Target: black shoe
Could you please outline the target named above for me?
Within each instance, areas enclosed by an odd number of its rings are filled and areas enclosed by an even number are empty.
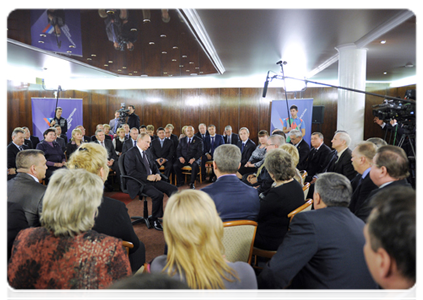
[[[159,231],[163,231],[163,229],[159,221],[157,220],[156,219],[153,223],[154,230],[155,229]]]
[[[184,184],[183,182],[180,183],[179,184],[178,182],[177,187],[181,187],[185,185]]]
[[[190,189],[195,189],[195,187],[194,183],[191,183],[189,186]]]

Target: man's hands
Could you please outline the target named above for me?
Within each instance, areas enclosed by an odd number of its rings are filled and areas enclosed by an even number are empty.
[[[148,181],[160,181],[161,179],[161,178],[160,174],[150,174],[152,175],[148,175],[147,178]]]

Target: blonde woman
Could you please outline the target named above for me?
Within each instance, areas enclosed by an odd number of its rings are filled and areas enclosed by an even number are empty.
[[[125,138],[125,132],[124,128],[118,128],[116,132],[117,136],[112,141],[116,154],[119,156],[122,154],[123,145],[126,139]]]
[[[83,170],[60,169],[53,173],[43,199],[43,210],[41,218],[41,227],[34,227],[21,231],[15,239],[14,246],[8,268],[8,279],[11,287],[18,289],[94,289],[107,288],[112,282],[130,275],[131,271],[128,258],[120,240],[91,230],[94,224],[94,219],[101,201],[103,192],[103,182],[100,177]]]
[[[110,137],[112,141],[114,139],[114,135],[110,132],[111,128],[109,124],[103,124],[104,131],[105,135]]]
[[[181,139],[186,137],[186,135],[185,131],[188,126],[189,125],[186,125],[182,127],[181,133],[179,137],[179,140],[181,140]]]
[[[286,151],[287,152],[291,155],[291,159],[293,166],[295,169],[295,174],[294,178],[303,186],[302,181],[301,174],[299,170],[295,167],[298,165],[299,161],[299,153],[297,148],[293,145],[289,143],[282,144],[279,148]]]
[[[168,254],[154,258],[151,267],[151,273],[162,272],[187,283],[190,288],[195,289],[256,289],[257,285],[255,273],[251,266],[243,262],[228,263],[224,258],[224,248],[222,243],[223,231],[223,224],[216,210],[214,202],[205,192],[193,190],[185,190],[171,196],[165,209],[163,221],[164,237],[168,247]]]
[[[129,250],[129,257],[132,271],[135,272],[145,263],[145,246],[139,239],[135,233],[125,204],[123,202],[103,196],[102,204],[99,208],[99,212],[95,220],[93,230],[105,234],[133,243],[134,247]],[[85,143],[73,154],[67,165],[71,169],[84,169],[89,172],[95,174],[101,178],[103,182],[107,179],[109,168],[107,165],[107,150],[98,143]]]
[[[67,158],[69,159],[72,154],[73,153],[79,148],[84,141],[83,142],[83,137],[82,132],[80,129],[76,128],[72,130],[72,137],[67,145],[66,152]]]

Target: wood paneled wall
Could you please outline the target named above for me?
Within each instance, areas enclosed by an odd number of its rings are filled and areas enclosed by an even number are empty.
[[[70,91],[62,92],[60,98],[83,98],[83,123],[88,135],[94,134],[96,124],[107,123],[114,117],[114,111],[120,108],[121,103],[135,105],[135,113],[141,118],[141,124],[147,125],[152,124],[156,128],[171,123],[175,126],[174,134],[179,135],[183,125],[193,125],[197,132],[199,123],[214,124],[218,133],[222,133],[226,125],[230,124],[235,132],[244,126],[249,128],[251,138],[256,142],[258,141],[257,134],[260,129],[270,130],[271,100],[286,99],[283,90],[272,88],[268,90],[266,98],[262,98],[262,88],[207,88],[203,89],[151,89]],[[32,120],[31,97],[54,97],[53,93],[42,90],[30,91],[16,89],[8,81],[7,106],[7,127],[8,144],[14,127],[27,126],[32,130]],[[312,131],[321,131],[324,135],[326,144],[331,145],[330,141],[336,129],[337,117],[337,90],[333,88],[308,88],[305,92],[298,94],[288,94],[288,99],[299,98],[314,98],[314,105],[325,105],[324,123],[320,125],[312,124]],[[383,131],[373,123],[372,106],[383,102],[383,98],[372,96],[366,96],[365,121],[364,139],[374,136],[383,137]],[[373,93],[403,97],[407,89],[415,89],[416,85],[399,88],[372,90]]]

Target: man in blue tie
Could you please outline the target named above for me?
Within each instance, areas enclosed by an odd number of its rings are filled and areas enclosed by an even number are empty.
[[[119,110],[116,110],[115,113],[115,118],[109,121],[110,129],[110,133],[114,135],[115,138],[117,136],[116,132],[117,130],[121,125],[120,118],[119,120],[120,114]]]
[[[158,138],[152,140],[150,150],[154,160],[159,168],[163,165],[165,169],[163,174],[169,178],[172,168],[173,164],[174,148],[172,140],[165,137],[165,131],[163,127],[159,127],[157,130],[157,134]]]
[[[202,172],[204,175],[204,177],[206,177],[206,173],[205,164],[209,161],[213,161],[213,156],[215,149],[219,146],[223,144],[225,144],[224,140],[222,136],[218,134],[216,134],[216,129],[215,125],[212,124],[208,126],[208,130],[209,136],[205,138],[204,143],[204,154],[202,158]],[[212,173],[209,179],[210,182],[213,182],[217,179],[212,168]]]
[[[126,140],[123,144],[122,149],[122,153],[124,153],[130,149],[131,148],[135,146],[136,146],[137,138],[139,133],[138,129],[134,127],[130,131],[130,138]]]

